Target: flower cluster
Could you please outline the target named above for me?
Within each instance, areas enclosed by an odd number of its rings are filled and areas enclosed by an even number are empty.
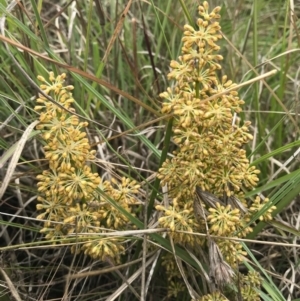
[[[257,272],[253,271],[249,271],[248,275],[239,274],[235,277],[236,279],[237,286],[238,292],[238,300],[253,301],[257,301],[261,300],[257,291],[257,290],[260,286],[261,282],[262,281],[260,276]],[[228,301],[232,299],[230,297],[228,298],[223,294],[220,291],[216,291],[212,293],[205,295],[199,299],[196,300],[199,301]]]
[[[253,189],[257,185],[259,170],[250,164],[243,146],[253,139],[249,131],[251,122],[247,121],[240,124],[236,115],[241,112],[244,101],[239,98],[233,82],[225,75],[221,76],[221,66],[222,56],[218,54],[220,47],[216,44],[222,37],[219,24],[216,20],[220,18],[220,7],[216,7],[210,13],[207,0],[198,9],[200,18],[196,22],[196,29],[189,25],[185,25],[182,40],[183,44],[178,61],[171,61],[171,71],[168,75],[168,79],[173,80],[177,83],[159,96],[165,100],[162,106],[162,112],[173,116],[173,140],[178,146],[172,157],[166,160],[159,171],[158,176],[161,180],[162,185],[167,185],[172,203],[168,208],[158,204],[156,208],[162,214],[159,220],[160,225],[170,229],[170,236],[178,243],[196,248],[200,247],[204,243],[192,233],[201,232],[211,235],[226,237],[213,240],[209,238],[209,248],[208,253],[215,257],[209,257],[211,276],[219,288],[234,279],[234,270],[246,255],[240,243],[225,238],[244,237],[253,230],[249,225],[252,216],[259,211],[264,211],[268,198],[262,204],[259,197],[249,206],[245,196],[245,191]],[[227,300],[219,291],[200,300]],[[275,206],[268,206],[260,219],[270,220]],[[192,235],[182,234],[177,231],[186,231]]]
[[[45,144],[44,148],[45,156],[49,163],[49,168],[37,176],[38,182],[37,186],[39,191],[37,210],[42,212],[36,217],[44,222],[44,226],[41,232],[45,233],[47,239],[52,240],[53,243],[73,241],[76,234],[76,240],[81,242],[81,246],[73,245],[71,249],[73,252],[82,251],[94,258],[118,260],[120,256],[125,250],[122,239],[114,237],[101,237],[105,227],[110,230],[119,230],[128,227],[129,220],[119,211],[112,206],[103,196],[106,195],[112,199],[129,212],[132,212],[133,205],[137,203],[135,196],[140,186],[133,180],[123,178],[120,184],[115,178],[110,181],[103,181],[98,174],[93,172],[90,164],[95,158],[95,152],[91,148],[84,129],[88,126],[88,122],[80,122],[78,117],[74,113],[72,106],[74,102],[71,91],[74,86],[64,86],[65,73],[56,77],[50,71],[48,82],[43,76],[38,76],[38,80],[42,82],[41,90],[52,98],[53,102],[49,101],[45,96],[39,95],[35,109],[40,113],[40,122],[36,129],[41,130]],[[100,197],[96,189],[101,189],[103,193]]]
[[[169,298],[173,297],[178,298],[180,293],[184,292],[186,288],[183,282],[182,281],[181,275],[176,263],[173,259],[174,258],[173,254],[169,253],[166,253],[162,258],[162,266],[163,266],[167,276],[168,284],[167,290],[168,288],[167,297]]]

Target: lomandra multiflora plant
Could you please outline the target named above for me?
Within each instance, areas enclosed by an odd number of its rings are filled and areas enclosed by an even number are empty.
[[[178,60],[170,62],[172,70],[168,76],[170,80],[174,80],[174,85],[161,95],[164,100],[162,112],[173,116],[173,140],[177,145],[177,149],[171,158],[165,161],[158,174],[162,184],[168,188],[169,204],[157,205],[156,209],[160,214],[159,225],[169,229],[169,236],[173,243],[181,245],[198,257],[200,278],[192,277],[183,281],[182,274],[188,275],[189,270],[169,253],[163,257],[162,264],[168,276],[168,297],[176,297],[187,288],[192,298],[197,301],[224,300],[259,300],[260,275],[254,271],[244,274],[239,274],[239,266],[247,255],[238,239],[244,237],[252,230],[251,226],[256,216],[265,221],[271,220],[274,208],[267,199],[257,197],[254,201],[246,200],[245,193],[257,186],[259,170],[250,165],[243,148],[253,137],[249,132],[250,122],[238,123],[236,115],[242,111],[243,101],[239,99],[235,84],[221,73],[222,56],[218,54],[220,47],[216,44],[221,37],[219,24],[216,20],[220,18],[218,6],[209,12],[208,2],[199,7],[199,17],[195,28],[185,24],[184,31],[182,53]],[[108,234],[113,230],[127,230],[133,227],[125,215],[112,204],[116,203],[130,214],[134,215],[140,185],[135,181],[127,178],[103,180],[92,168],[95,160],[95,152],[91,148],[86,133],[87,122],[79,120],[73,107],[72,86],[64,85],[66,74],[54,76],[53,72],[49,72],[49,79],[39,76],[43,93],[49,96],[39,95],[35,109],[40,115],[40,122],[37,128],[41,131],[47,167],[37,178],[39,195],[37,208],[39,212],[37,218],[43,221],[42,231],[47,239],[54,243],[70,244],[72,253],[82,252],[96,259],[120,262],[120,256],[125,250],[125,239]],[[201,280],[193,287],[188,283],[195,283],[196,279]]]
[[[93,258],[118,262],[121,254],[125,251],[124,240],[119,237],[107,235],[109,231],[116,230],[130,229],[130,223],[122,213],[112,206],[108,199],[109,197],[116,202],[128,212],[132,212],[137,201],[134,195],[138,192],[139,186],[134,180],[123,178],[118,181],[113,178],[108,181],[103,181],[97,173],[92,172],[91,165],[95,159],[95,151],[91,149],[85,130],[88,125],[87,121],[80,122],[78,117],[72,113],[76,110],[71,106],[74,102],[71,91],[74,86],[64,85],[66,74],[55,77],[51,71],[48,80],[41,76],[37,79],[42,82],[40,88],[45,94],[52,98],[54,102],[39,94],[35,110],[40,113],[40,122],[37,128],[41,131],[44,142],[44,151],[49,167],[37,176],[39,192],[37,210],[41,212],[36,218],[45,221],[41,232],[45,233],[47,239],[55,243],[70,243],[72,252],[78,252],[82,251]],[[102,190],[102,195],[98,194],[98,189]]]
[[[161,112],[173,115],[173,139],[178,147],[171,158],[166,160],[158,172],[163,185],[167,185],[170,202],[168,205],[157,205],[156,209],[161,212],[160,225],[170,229],[170,237],[174,242],[194,250],[202,264],[208,266],[209,273],[201,277],[208,282],[202,284],[202,294],[193,298],[199,300],[260,300],[258,293],[261,281],[258,273],[250,271],[248,275],[239,274],[238,267],[246,255],[240,242],[231,238],[242,238],[252,231],[251,222],[254,215],[264,207],[259,219],[267,221],[272,218],[271,213],[275,208],[269,204],[269,200],[258,197],[251,203],[245,199],[245,192],[251,190],[257,185],[259,170],[250,165],[243,146],[254,138],[249,132],[250,122],[237,123],[236,114],[241,113],[244,102],[238,96],[234,83],[221,73],[222,56],[218,54],[220,47],[216,44],[222,37],[218,23],[220,7],[216,7],[210,12],[206,0],[198,10],[200,17],[197,21],[195,28],[189,25],[184,25],[183,43],[181,56],[170,64],[172,70],[167,77],[176,83],[160,96],[165,100]],[[169,283],[169,296],[177,295],[184,287],[180,274],[170,256],[166,256],[163,263],[167,268]],[[196,233],[205,233],[206,237],[194,235]]]

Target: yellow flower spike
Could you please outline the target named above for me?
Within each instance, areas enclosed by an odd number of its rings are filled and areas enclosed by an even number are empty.
[[[72,91],[74,88],[74,86],[70,85],[63,87],[68,91]]]
[[[169,224],[169,227],[171,231],[175,231],[176,229],[175,230],[175,225],[174,221],[170,221],[172,222]]]
[[[170,217],[162,216],[164,217],[160,217],[158,220],[161,225],[166,225],[169,218]]]
[[[44,77],[40,75],[38,75],[37,78],[39,81],[44,82],[46,81]]]
[[[50,71],[49,74],[49,80],[52,82],[56,81],[55,80],[54,72]]]
[[[95,245],[97,246],[93,246],[95,247],[91,248],[90,253],[96,256],[96,257],[99,256],[100,251],[99,246]]]
[[[109,227],[111,227],[112,223],[112,221],[111,216],[109,216],[106,221],[106,225]]]
[[[57,154],[55,154],[51,156],[50,160],[55,161],[58,159],[59,155]]]
[[[46,85],[42,85],[44,84],[40,85],[41,90],[46,91],[44,90],[48,90],[48,86]]]
[[[165,207],[161,205],[157,205],[155,206],[156,210],[160,211],[164,211],[165,209]]]
[[[60,81],[64,81],[64,80],[66,77],[66,73],[63,73],[59,76],[58,77]]]

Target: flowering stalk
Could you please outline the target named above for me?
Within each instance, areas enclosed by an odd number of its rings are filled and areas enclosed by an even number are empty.
[[[67,112],[75,110],[71,107],[74,101],[71,92],[74,86],[64,86],[65,73],[56,77],[50,72],[48,81],[40,75],[38,79],[43,83],[40,87],[44,93],[52,97],[59,106],[40,95],[37,101],[36,111],[40,112],[40,122],[36,129],[42,130],[42,137],[45,143],[44,149],[45,157],[49,162],[49,168],[36,177],[39,181],[37,185],[39,194],[37,209],[42,212],[36,218],[44,221],[44,228],[40,231],[46,234],[46,238],[54,242],[69,241],[71,236],[75,234],[78,240],[82,243],[79,247],[74,245],[71,250],[75,252],[78,248],[94,258],[118,260],[125,249],[120,238],[112,237],[103,238],[94,234],[103,232],[105,227],[111,230],[119,230],[130,227],[127,218],[112,206],[102,197],[98,196],[97,189],[101,189],[109,197],[115,200],[128,212],[132,212],[132,205],[137,203],[134,194],[138,193],[139,185],[134,181],[123,177],[121,184],[113,178],[111,182],[102,180],[97,173],[93,173],[90,166],[90,162],[95,160],[95,151],[91,148],[84,129],[88,126],[88,122],[80,122],[78,117]]]
[[[167,78],[177,83],[159,96],[165,99],[161,112],[173,115],[173,139],[178,147],[171,159],[166,160],[159,171],[159,177],[163,185],[167,185],[172,202],[170,206],[157,205],[156,209],[162,212],[159,222],[162,227],[170,228],[172,239],[179,244],[192,246],[196,249],[202,246],[206,240],[192,234],[199,231],[211,235],[227,237],[244,237],[253,230],[249,225],[252,216],[268,203],[268,198],[263,201],[258,197],[250,207],[245,198],[245,190],[251,190],[257,185],[259,170],[249,164],[245,151],[242,147],[254,138],[249,132],[250,122],[246,121],[240,125],[234,122],[234,116],[242,111],[243,102],[238,96],[237,90],[233,89],[236,85],[225,76],[220,76],[222,56],[218,54],[220,47],[216,44],[222,37],[219,24],[216,20],[220,18],[220,7],[216,7],[210,13],[208,4],[206,0],[198,10],[200,17],[197,21],[196,29],[189,25],[184,25],[183,44],[181,54],[177,61],[171,61],[171,70]],[[213,239],[208,237],[210,272],[211,279],[219,289],[226,283],[234,281],[237,267],[246,254],[243,250],[240,243],[224,239]],[[270,220],[273,206],[260,218],[264,220]],[[251,300],[258,298],[255,290],[251,290]],[[199,300],[218,300],[211,295]],[[246,287],[242,289],[242,294],[250,288]],[[177,231],[184,231],[191,234],[181,233]]]

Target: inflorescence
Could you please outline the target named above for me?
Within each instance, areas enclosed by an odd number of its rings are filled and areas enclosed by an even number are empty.
[[[37,209],[42,212],[36,217],[44,222],[44,226],[41,232],[45,234],[47,239],[57,243],[67,243],[78,242],[71,247],[72,252],[82,251],[92,257],[104,260],[108,259],[118,261],[125,249],[124,244],[124,239],[119,237],[101,236],[101,234],[114,230],[128,229],[130,223],[126,217],[109,202],[103,195],[115,201],[127,211],[133,214],[132,210],[137,201],[135,196],[138,192],[140,186],[133,180],[122,178],[120,182],[115,179],[108,181],[103,181],[98,174],[92,171],[91,164],[95,159],[95,151],[92,150],[84,130],[88,125],[86,121],[80,122],[78,117],[72,113],[76,110],[71,106],[74,102],[72,95],[73,86],[64,86],[65,73],[55,77],[53,72],[50,72],[48,82],[43,76],[38,76],[38,80],[42,82],[40,89],[55,101],[51,102],[41,94],[38,98],[35,110],[40,112],[40,122],[36,129],[41,130],[43,139],[45,143],[44,149],[45,157],[49,163],[49,168],[37,176],[39,193]],[[102,192],[101,196],[98,192],[99,188]]]
[[[258,292],[261,282],[259,274],[253,271],[245,275],[239,273],[238,266],[244,259],[246,254],[237,238],[242,238],[252,231],[254,217],[259,212],[259,219],[267,221],[272,219],[272,211],[276,208],[270,205],[269,200],[258,197],[252,203],[246,200],[245,192],[251,190],[257,185],[259,170],[250,164],[243,146],[254,138],[249,132],[250,122],[238,123],[235,115],[241,112],[244,101],[239,98],[235,84],[225,75],[221,76],[221,62],[223,58],[218,52],[221,48],[216,44],[222,37],[218,23],[220,7],[216,7],[210,12],[206,0],[198,10],[200,18],[196,21],[196,29],[190,25],[184,25],[183,43],[181,56],[170,64],[172,70],[167,77],[176,84],[160,95],[164,100],[161,113],[173,115],[173,140],[178,146],[172,157],[164,162],[158,173],[162,185],[167,185],[170,205],[157,204],[156,209],[160,214],[159,222],[160,226],[170,229],[169,234],[173,242],[192,249],[196,255],[207,255],[205,261],[209,267],[208,294],[202,296],[196,301],[225,300],[236,300],[234,285],[238,288],[243,300],[259,300]],[[37,100],[36,111],[40,112],[40,122],[37,128],[41,131],[44,142],[44,153],[50,167],[37,176],[39,193],[37,209],[41,212],[37,218],[44,221],[42,232],[54,243],[70,243],[72,252],[82,251],[93,258],[119,260],[121,255],[125,250],[124,239],[116,236],[100,236],[114,230],[123,230],[131,227],[128,218],[112,205],[112,200],[129,213],[134,214],[134,206],[138,203],[136,199],[140,186],[136,181],[127,178],[104,180],[93,170],[92,164],[95,159],[95,151],[91,149],[85,130],[88,125],[86,121],[81,122],[72,107],[74,100],[71,93],[73,86],[64,85],[65,73],[55,77],[51,71],[48,80],[41,76],[37,79],[42,82],[40,87],[54,102],[40,94]],[[169,285],[169,297],[179,295],[185,288],[172,255],[168,254],[163,257],[162,264],[165,268]],[[206,237],[195,235],[195,233],[205,233]]]
[[[159,219],[160,226],[170,228],[173,241],[185,246],[189,246],[197,250],[206,243],[208,246],[210,273],[211,282],[217,287],[212,292],[198,300],[229,300],[221,293],[223,285],[231,283],[236,279],[238,264],[245,258],[246,252],[243,251],[241,243],[226,238],[242,238],[252,231],[250,223],[252,217],[270,202],[266,199],[262,200],[258,196],[250,206],[245,197],[245,190],[251,190],[257,185],[259,170],[250,164],[243,146],[254,138],[249,132],[250,122],[246,120],[242,125],[234,122],[236,114],[241,112],[244,101],[239,98],[233,82],[225,75],[221,76],[221,62],[223,57],[217,53],[221,48],[216,44],[222,37],[218,23],[220,7],[216,7],[210,12],[206,0],[198,10],[200,17],[196,23],[196,29],[188,24],[184,26],[182,53],[177,62],[172,60],[170,66],[172,70],[168,75],[168,79],[175,81],[175,85],[160,95],[165,101],[162,106],[162,112],[173,116],[173,140],[178,146],[172,157],[166,160],[160,169],[158,175],[163,185],[167,185],[171,202],[169,206],[157,205],[156,208],[162,215]],[[259,300],[256,289],[261,284],[257,274],[254,282],[250,276],[240,290],[245,300]],[[270,205],[259,218],[266,221],[272,219],[271,214],[275,207]],[[197,232],[207,233],[206,240],[192,234]],[[170,268],[170,275],[175,272]],[[171,278],[173,284],[176,277]],[[217,236],[221,238],[211,238]]]

